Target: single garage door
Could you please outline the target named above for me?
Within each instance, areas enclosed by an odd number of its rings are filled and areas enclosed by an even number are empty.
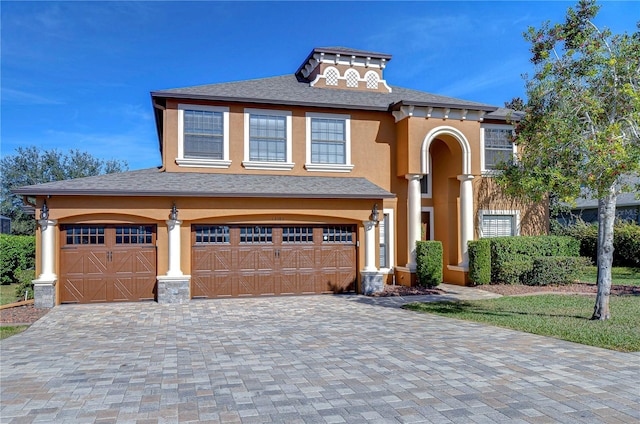
[[[67,225],[62,228],[61,252],[60,295],[62,303],[84,303],[153,300],[155,296],[156,275],[156,225]]]
[[[355,226],[266,226],[254,225],[236,226],[214,225],[193,225],[192,230],[192,298],[205,298],[270,295],[335,293],[355,291],[356,261]]]

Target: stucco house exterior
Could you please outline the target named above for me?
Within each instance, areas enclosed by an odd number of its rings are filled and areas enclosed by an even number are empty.
[[[517,153],[510,140],[509,111],[498,107],[394,86],[385,80],[384,72],[392,57],[387,54],[338,47],[314,48],[294,73],[276,77],[155,91],[151,95],[162,161],[162,167],[23,187],[15,191],[38,210],[36,305],[43,308],[65,303],[155,300],[161,303],[186,302],[196,298],[378,291],[386,284],[415,284],[415,243],[424,238],[443,242],[444,281],[462,285],[468,282],[467,241],[484,236],[538,234],[549,228],[545,205],[520,205],[502,197],[491,177],[496,162]]]

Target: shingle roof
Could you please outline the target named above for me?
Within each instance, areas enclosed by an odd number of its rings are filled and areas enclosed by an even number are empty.
[[[22,187],[12,191],[21,195],[83,195],[106,196],[164,196],[187,197],[262,197],[305,198],[348,198],[373,199],[392,198],[396,196],[364,178],[352,177],[335,177],[227,174],[184,172],[164,172],[156,168],[147,169],[60,181]]]
[[[229,102],[244,102],[266,104],[293,105],[366,110],[389,111],[392,105],[399,102],[406,104],[425,104],[438,107],[456,107],[489,111],[493,111],[499,108],[491,105],[438,95],[416,90],[392,86],[392,93],[372,92],[343,89],[329,89],[312,87],[306,82],[299,80],[294,74],[281,76],[225,83],[204,85],[155,91],[151,93],[152,97],[169,98],[202,99]]]

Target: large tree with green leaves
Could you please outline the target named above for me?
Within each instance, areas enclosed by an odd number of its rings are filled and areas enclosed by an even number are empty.
[[[22,198],[11,193],[12,189],[23,186],[55,181],[91,176],[107,173],[121,172],[129,168],[126,162],[115,160],[105,160],[97,158],[88,153],[75,149],[69,150],[68,154],[55,150],[42,150],[35,146],[17,148],[15,154],[3,157],[0,161],[0,174],[2,179],[1,196],[1,214],[11,218],[12,228],[12,233],[28,235],[35,233],[35,221],[33,217],[23,212],[22,207],[23,203]]]
[[[609,30],[598,28],[593,22],[599,9],[594,0],[580,0],[576,6],[568,9],[565,22],[553,25],[546,21],[540,28],[531,28],[523,35],[530,44],[535,73],[527,79],[527,101],[524,118],[516,124],[515,142],[519,147],[519,160],[515,163],[507,164],[499,181],[508,193],[540,201],[551,193],[561,201],[571,202],[584,195],[599,199],[598,214],[599,223],[597,264],[598,269],[596,302],[592,319],[603,320],[610,318],[609,304],[616,197],[621,191],[637,189],[625,184],[625,176],[640,174],[640,21],[638,25],[639,31],[614,35]]]

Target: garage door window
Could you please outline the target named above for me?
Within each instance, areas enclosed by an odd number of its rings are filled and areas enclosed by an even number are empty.
[[[229,244],[230,240],[229,231],[229,226],[208,226],[196,225],[195,230],[196,244]]]
[[[240,227],[240,243],[245,244],[259,244],[272,243],[272,227],[264,227],[257,226],[253,227]]]
[[[153,226],[116,226],[116,244],[153,244]]]
[[[281,230],[283,231],[282,240],[283,243],[313,243],[313,227],[285,227]]]
[[[343,226],[337,226],[333,227],[327,227],[323,228],[323,242],[328,243],[352,243],[353,239],[353,233],[351,227]]]
[[[105,228],[101,226],[72,226],[66,228],[66,245],[97,245],[105,243]]]

